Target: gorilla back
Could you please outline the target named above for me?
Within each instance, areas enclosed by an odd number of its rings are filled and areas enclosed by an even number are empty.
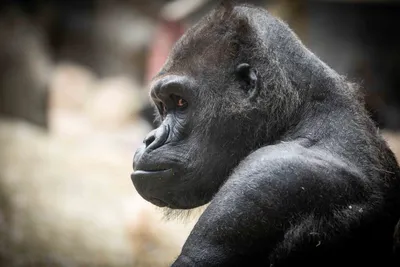
[[[307,49],[286,25],[262,9],[245,5],[231,5],[224,3],[194,26],[178,41],[161,71],[153,80],[150,95],[156,108],[160,125],[145,138],[143,146],[135,152],[132,179],[135,187],[141,196],[156,205],[170,209],[189,209],[210,203],[194,227],[173,266],[295,266],[395,266],[395,241],[400,239],[395,228],[400,216],[400,183],[398,163],[366,112],[356,86],[348,82]]]

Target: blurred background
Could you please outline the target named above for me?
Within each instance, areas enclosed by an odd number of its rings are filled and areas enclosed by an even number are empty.
[[[162,213],[137,195],[130,179],[133,153],[153,126],[153,113],[148,100],[148,82],[161,67],[174,43],[185,30],[216,5],[218,1],[208,0],[71,0],[0,0],[0,266],[69,266],[73,267],[116,266],[165,267],[175,258],[198,216],[198,212],[185,222],[163,220]],[[400,155],[400,36],[400,3],[387,0],[344,0],[296,1],[251,0],[244,1],[262,6],[288,23],[311,50],[339,72],[362,86],[368,110],[396,154]]]

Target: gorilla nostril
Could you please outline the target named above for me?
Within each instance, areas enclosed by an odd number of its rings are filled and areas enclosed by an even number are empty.
[[[146,137],[144,141],[146,148],[152,144],[155,140],[155,136],[153,135],[149,135],[151,136]]]
[[[145,144],[146,150],[154,150],[164,145],[169,135],[169,126],[167,125],[163,125],[158,128],[150,132],[144,140],[143,143]]]

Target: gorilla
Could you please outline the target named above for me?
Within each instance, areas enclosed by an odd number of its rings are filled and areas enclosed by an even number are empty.
[[[143,198],[157,206],[175,210],[186,210],[208,204],[172,266],[338,266],[397,266],[399,231],[397,224],[400,218],[400,170],[396,159],[366,111],[357,86],[338,74],[307,49],[287,25],[263,9],[245,4],[234,4],[224,1],[186,32],[175,45],[166,62],[151,84],[150,96],[158,115],[159,127],[150,132],[134,155],[132,181],[137,191]]]

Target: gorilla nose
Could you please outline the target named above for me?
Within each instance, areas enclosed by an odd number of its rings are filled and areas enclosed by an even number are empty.
[[[154,150],[164,145],[168,137],[169,133],[169,126],[167,125],[161,125],[160,127],[150,132],[143,141],[146,147],[146,150]]]

